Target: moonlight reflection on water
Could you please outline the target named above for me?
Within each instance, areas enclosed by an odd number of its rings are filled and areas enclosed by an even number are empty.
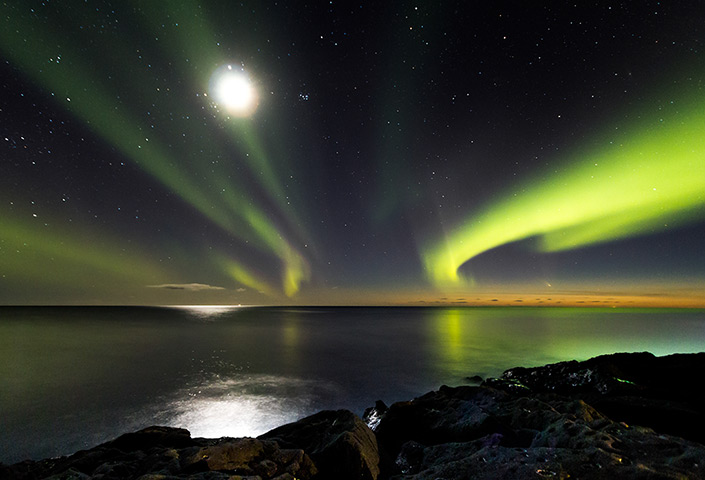
[[[164,307],[184,311],[194,318],[202,320],[214,320],[226,314],[231,313],[240,308],[247,308],[240,305],[235,306],[227,305],[185,305],[181,306],[170,306]]]
[[[237,437],[244,436],[255,437],[281,425],[295,421],[314,412],[317,394],[323,391],[330,391],[333,387],[318,382],[273,375],[248,375],[237,378],[221,378],[215,375],[212,380],[192,388],[185,389],[177,394],[176,399],[168,403],[166,410],[163,415],[167,424],[188,429],[193,436],[212,438],[224,436]]]

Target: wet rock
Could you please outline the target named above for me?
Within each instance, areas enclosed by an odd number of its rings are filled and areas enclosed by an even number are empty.
[[[363,421],[351,412],[346,410],[323,411],[293,423],[274,429],[258,438],[274,440],[283,447],[303,449],[311,458],[319,471],[319,478],[375,480],[379,474],[379,455],[375,435]]]
[[[373,431],[375,431],[384,413],[388,410],[388,406],[381,400],[377,400],[374,407],[369,407],[364,411],[362,419],[369,428]]]

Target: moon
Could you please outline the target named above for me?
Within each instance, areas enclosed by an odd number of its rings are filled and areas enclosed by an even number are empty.
[[[211,77],[209,84],[209,91],[216,104],[220,106],[230,114],[239,117],[246,117],[252,115],[258,106],[258,97],[256,89],[248,74],[240,67],[234,67],[231,65],[224,65],[215,70]]]

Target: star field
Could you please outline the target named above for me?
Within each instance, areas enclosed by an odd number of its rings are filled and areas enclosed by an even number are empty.
[[[170,304],[376,303],[473,297],[473,292],[635,292],[671,295],[705,285],[705,260],[701,253],[705,224],[705,104],[703,47],[705,10],[698,2],[548,2],[520,5],[510,2],[227,2],[191,0],[175,2],[4,1],[0,8],[0,304],[109,303]],[[245,73],[257,96],[256,106],[244,113],[235,112],[212,87],[212,75],[219,67]]]

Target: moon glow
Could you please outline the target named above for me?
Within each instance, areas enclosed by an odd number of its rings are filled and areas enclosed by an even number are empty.
[[[258,103],[258,97],[257,92],[251,80],[245,71],[240,68],[235,68],[231,65],[224,65],[216,70],[211,77],[209,84],[209,88],[210,94],[217,105],[225,109],[229,114],[239,117],[246,117],[251,115],[256,110]]]

